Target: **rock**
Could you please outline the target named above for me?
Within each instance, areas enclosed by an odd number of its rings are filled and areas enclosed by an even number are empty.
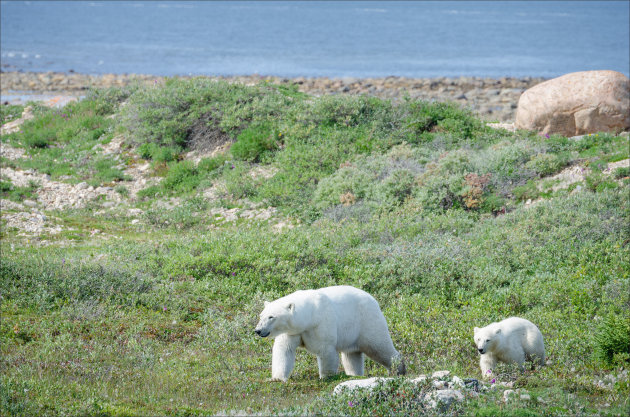
[[[478,380],[473,378],[468,378],[463,381],[466,388],[470,390],[479,391],[480,389],[480,384]]]
[[[454,402],[460,402],[464,400],[463,394],[459,390],[447,389],[439,390],[425,396],[425,400],[429,408],[438,408],[440,412],[446,412]]]
[[[452,385],[455,386],[462,388],[463,388],[466,386],[463,380],[457,376],[453,376],[452,381]]]
[[[443,371],[436,371],[432,374],[432,378],[442,378],[446,377],[450,375],[450,371],[446,370],[441,370]]]
[[[23,203],[25,206],[33,208],[37,206],[37,202],[36,202],[32,200],[24,200]]]
[[[416,384],[421,383],[423,383],[427,381],[428,377],[425,375],[419,375],[418,377],[410,381]]]
[[[448,382],[440,380],[434,380],[432,384],[434,385],[432,386],[438,390],[443,390],[449,388],[449,386]]]
[[[344,389],[351,390],[361,388],[365,388],[372,389],[382,382],[385,382],[392,379],[392,378],[373,377],[373,378],[346,381],[337,385],[334,389],[333,392],[334,395],[341,393]]]
[[[518,102],[515,124],[516,128],[537,131],[543,134],[560,134],[568,137],[602,131],[609,132],[620,132],[630,127],[630,80],[619,72],[604,70],[602,71],[588,71],[572,73],[546,81],[527,90],[522,94]]]

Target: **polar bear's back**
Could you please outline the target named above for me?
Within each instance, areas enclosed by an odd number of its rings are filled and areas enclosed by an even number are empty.
[[[542,334],[537,326],[528,320],[517,317],[511,317],[495,324],[496,326],[500,327],[505,337],[519,339],[525,352],[528,356],[536,355],[539,359],[544,361],[544,343]]]
[[[369,293],[354,287],[348,286],[333,286],[322,288],[316,291],[320,294],[326,296],[333,304],[339,316],[356,322],[356,315],[359,314],[366,316],[382,316],[379,304]]]
[[[360,342],[359,338],[363,339],[372,340],[383,337],[386,334],[389,341],[389,334],[386,321],[378,303],[369,293],[354,287],[348,286],[333,286],[320,289],[316,291],[325,296],[330,300],[337,314],[338,335],[340,344],[340,350],[347,348]]]

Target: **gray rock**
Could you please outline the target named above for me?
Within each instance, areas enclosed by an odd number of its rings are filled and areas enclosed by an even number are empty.
[[[429,408],[437,409],[442,413],[447,411],[453,403],[460,402],[464,401],[464,396],[459,390],[447,389],[439,390],[425,396],[425,400]]]
[[[443,371],[436,371],[432,374],[432,378],[444,378],[450,375],[450,371],[446,370],[441,370]]]

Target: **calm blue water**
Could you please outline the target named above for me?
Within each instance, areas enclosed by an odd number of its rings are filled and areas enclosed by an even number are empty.
[[[551,77],[582,70],[611,69],[630,75],[630,14],[628,1],[608,2],[271,2],[11,2],[1,2],[1,64],[4,71],[74,71],[84,73],[143,73],[159,75],[194,74],[223,75],[253,74],[288,76],[377,77],[393,75],[410,77],[461,76],[536,76]]]

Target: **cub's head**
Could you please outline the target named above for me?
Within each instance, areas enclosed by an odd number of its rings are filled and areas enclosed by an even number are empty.
[[[493,328],[489,326],[482,328],[474,327],[474,340],[478,350],[480,354],[483,354],[493,349],[493,348],[501,334],[501,328]]]
[[[255,329],[255,333],[262,337],[273,337],[286,332],[290,329],[290,320],[295,310],[295,304],[288,302],[282,302],[278,300],[273,302],[265,302],[265,307],[260,315],[260,319]]]

